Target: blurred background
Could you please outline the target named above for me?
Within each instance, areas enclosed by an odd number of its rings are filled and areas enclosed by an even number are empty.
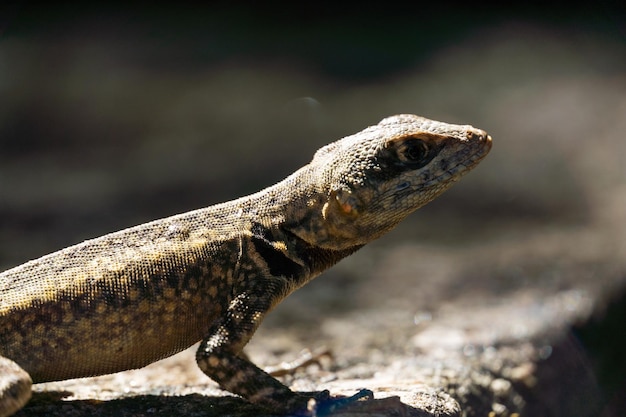
[[[409,218],[402,226],[292,296],[270,318],[260,333],[298,332],[301,340],[337,339],[346,332],[323,326],[313,334],[302,330],[324,317],[339,318],[366,313],[369,334],[393,321],[401,328],[413,326],[422,318],[483,309],[490,305],[515,306],[516,321],[524,316],[524,327],[585,323],[593,316],[602,324],[609,311],[622,324],[626,271],[626,18],[621,2],[601,2],[575,7],[567,3],[464,6],[444,3],[414,6],[388,4],[372,6],[244,4],[209,2],[202,6],[178,5],[126,6],[18,3],[0,6],[0,269],[5,269],[77,242],[136,224],[239,197],[273,184],[309,161],[317,148],[397,113],[412,113],[451,123],[471,124],[488,131],[494,139],[493,151],[479,167],[447,193]],[[603,396],[612,411],[623,405],[625,358],[616,352],[625,345],[623,325],[577,336],[590,354]],[[507,329],[510,316],[503,314],[502,323],[492,314],[485,324]],[[567,301],[558,313],[540,308],[555,300]]]

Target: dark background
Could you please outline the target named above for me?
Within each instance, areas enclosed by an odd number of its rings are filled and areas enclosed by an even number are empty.
[[[446,305],[464,305],[464,312],[500,300],[550,300],[572,290],[593,305],[562,321],[566,327],[608,310],[619,317],[626,274],[626,29],[624,9],[618,2],[482,5],[431,4],[427,5],[328,5],[312,2],[303,5],[209,2],[201,6],[187,4],[139,6],[58,3],[51,5],[24,2],[0,6],[0,269],[5,269],[79,241],[147,221],[235,198],[274,183],[309,161],[317,148],[396,113],[413,113],[452,123],[468,123],[488,131],[494,138],[494,150],[478,168],[449,192],[411,217],[398,229],[288,299],[267,322],[268,332],[298,332],[321,317],[344,317],[352,311],[409,312],[438,312]],[[595,361],[611,414],[624,390],[624,359],[615,350]],[[624,331],[614,327],[606,333],[581,333],[581,340],[598,351],[600,346],[623,346]],[[523,311],[531,321],[533,309]]]

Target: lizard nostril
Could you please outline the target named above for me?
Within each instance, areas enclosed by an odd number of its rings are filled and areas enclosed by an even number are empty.
[[[485,131],[478,129],[474,129],[469,131],[468,130],[466,137],[470,140],[481,140],[490,141],[491,137]]]

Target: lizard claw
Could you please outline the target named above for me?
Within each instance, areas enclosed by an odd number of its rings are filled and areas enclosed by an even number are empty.
[[[328,390],[323,391],[315,398],[311,399],[307,405],[307,410],[311,417],[322,417],[327,416],[337,410],[362,398],[366,398],[373,401],[374,397],[372,390],[362,389],[360,391],[350,397],[340,398],[331,398]]]

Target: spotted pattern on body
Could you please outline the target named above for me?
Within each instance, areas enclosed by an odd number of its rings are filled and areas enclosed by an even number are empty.
[[[311,162],[284,180],[260,192],[236,200],[147,223],[87,241],[15,267],[0,274],[0,417],[11,415],[29,400],[31,383],[99,375],[141,367],[202,341],[195,357],[201,370],[225,389],[275,413],[321,414],[356,399],[372,397],[366,389],[347,399],[334,399],[325,391],[314,398],[292,391],[240,354],[268,312],[285,297],[346,256],[395,227],[405,217],[443,192],[488,154],[492,140],[484,131],[468,126],[446,124],[411,115],[399,115],[319,149]]]

